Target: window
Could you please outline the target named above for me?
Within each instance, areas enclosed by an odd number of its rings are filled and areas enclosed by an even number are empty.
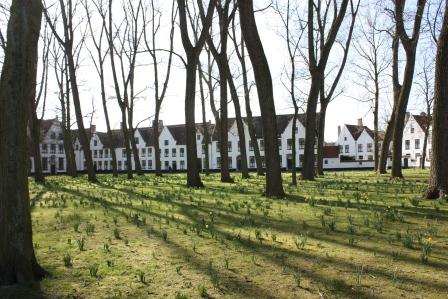
[[[420,139],[415,139],[415,149],[420,149]]]
[[[183,170],[185,169],[185,162],[186,161],[182,160],[180,162],[180,169]]]
[[[252,141],[253,140],[249,140],[249,151],[254,151],[254,147]]]
[[[292,148],[292,139],[287,139],[287,150],[291,150]]]
[[[230,141],[228,141],[228,152],[232,152],[232,142]]]
[[[368,143],[367,146],[367,152],[373,152],[373,144],[372,143]]]
[[[77,150],[79,150],[79,145],[77,143],[75,146],[75,150],[79,151]]]
[[[358,152],[363,152],[363,144],[358,144]]]
[[[301,164],[304,160],[304,154],[300,154],[299,157],[299,161]]]
[[[324,162],[324,164],[328,164],[328,160],[325,159]]]
[[[339,145],[339,153],[342,153],[343,151],[343,146],[341,145]]]
[[[278,142],[279,150],[283,149],[282,148],[282,140],[280,139],[278,139]]]
[[[373,161],[373,155],[369,155],[368,158],[369,161]]]
[[[344,141],[347,141],[347,137],[344,137]]]
[[[93,140],[93,145],[96,146],[98,145],[98,143],[96,139]]]
[[[137,137],[134,138],[135,144],[139,144],[139,138]]]
[[[48,169],[48,160],[45,156],[43,159],[42,157],[42,169],[45,171],[49,170]]]
[[[63,139],[63,134],[61,133],[58,134],[58,139],[61,140]]]
[[[99,158],[103,158],[103,150],[99,150]]]
[[[169,157],[169,149],[165,149],[164,152],[164,157]]]
[[[110,150],[106,149],[104,151],[104,157],[107,158],[109,157],[109,151]]]
[[[55,132],[51,132],[50,137],[50,138],[54,140],[55,138],[56,140],[56,133]]]
[[[228,164],[229,168],[232,168],[232,157],[228,157]]]
[[[152,148],[148,148],[148,157],[152,157]]]
[[[185,149],[184,148],[180,148],[180,157],[184,157],[184,153]]]
[[[59,144],[58,147],[58,152],[59,154],[63,154],[64,152],[64,148],[62,144]]]
[[[358,157],[359,160],[363,160],[363,156],[361,155],[359,156]]]
[[[415,130],[413,126],[411,128],[411,133],[414,133]]]
[[[220,166],[221,161],[220,157],[218,157],[216,158],[217,164],[217,168],[220,169],[221,165]]]
[[[165,161],[164,165],[165,163],[165,169],[168,170],[170,166],[169,163],[169,161]]]
[[[349,153],[349,145],[345,145],[345,153]]]
[[[97,158],[98,155],[97,150],[94,150],[93,153],[94,158]]]
[[[405,140],[405,150],[410,150],[410,140]]]
[[[255,158],[254,156],[250,156],[249,161],[249,167],[251,168],[255,168]]]
[[[142,148],[141,151],[141,156],[144,157],[146,156],[146,148]]]
[[[299,150],[303,150],[305,147],[305,139],[303,138],[299,138]]]
[[[102,170],[102,161],[98,161],[98,170]]]
[[[152,160],[148,160],[148,168],[151,169],[152,169],[153,165],[152,161],[153,162]]]
[[[104,161],[104,169],[107,170],[109,169],[109,161]]]
[[[201,139],[201,135],[199,134],[197,134],[197,140],[199,141]]]
[[[220,151],[220,143],[218,142],[216,142],[216,152],[219,153]]]
[[[175,147],[174,149],[173,147],[172,152],[172,157],[176,157],[177,152]]]
[[[164,140],[164,145],[167,146],[169,145],[169,141],[168,140]]]
[[[122,149],[122,156],[123,158],[126,157],[126,150],[124,149]]]
[[[146,160],[142,160],[142,168],[145,169],[146,169],[147,165],[146,167]]]
[[[56,144],[51,144],[50,147],[50,152],[51,154],[55,154],[56,152]]]

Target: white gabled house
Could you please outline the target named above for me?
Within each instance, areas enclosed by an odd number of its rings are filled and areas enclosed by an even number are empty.
[[[367,127],[363,125],[362,119],[359,119],[357,125],[344,124],[344,126],[338,128],[338,138],[337,143],[339,150],[340,168],[356,168],[357,165],[365,167],[374,167],[374,132]]]
[[[418,115],[414,115],[407,112],[405,120],[405,125],[403,133],[402,158],[402,165],[405,167],[419,167],[422,159],[423,159],[423,150],[424,146],[425,132],[429,124],[429,132],[426,153],[425,166],[429,166],[430,164],[432,136],[432,129],[430,121],[425,113]]]

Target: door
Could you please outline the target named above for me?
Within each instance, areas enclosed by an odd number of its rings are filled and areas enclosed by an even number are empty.
[[[57,165],[53,164],[51,166],[51,174],[54,175],[56,174],[56,166]]]
[[[238,156],[237,159],[237,170],[241,170],[241,156]]]
[[[404,168],[408,168],[409,165],[408,158],[404,158]]]
[[[172,163],[172,170],[175,171],[177,170],[177,163],[178,162],[174,161]]]

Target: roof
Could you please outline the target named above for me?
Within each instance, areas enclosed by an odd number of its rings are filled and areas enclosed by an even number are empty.
[[[361,135],[365,130],[371,138],[374,138],[374,133],[371,129],[366,126],[351,125],[345,124],[346,127],[354,139],[355,140],[357,140]]]
[[[107,133],[99,132],[96,133],[100,141],[103,145],[104,148],[124,148],[125,146],[123,135],[123,132],[120,130],[111,130],[112,138],[112,143]]]
[[[326,158],[338,158],[339,156],[339,147],[337,146],[324,146],[323,149],[323,157]]]
[[[423,131],[426,131],[428,124],[428,116],[425,114],[422,114],[418,115],[413,115],[414,118]],[[431,117],[429,117],[429,122],[431,121]]]
[[[186,145],[186,129],[185,125],[170,125],[166,126],[175,140],[176,140],[177,145]]]

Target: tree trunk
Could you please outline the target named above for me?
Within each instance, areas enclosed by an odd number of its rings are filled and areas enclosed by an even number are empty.
[[[325,133],[326,111],[327,111],[328,103],[326,100],[325,103],[321,103],[321,107],[319,115],[318,124],[318,138],[317,159],[317,171],[318,175],[324,175],[323,168],[324,153]]]
[[[186,80],[185,112],[186,126],[186,138],[187,160],[187,187],[204,187],[200,177],[197,156],[196,132],[195,119],[195,98],[196,76],[196,68],[198,61],[198,57],[188,57],[187,65]]]
[[[134,159],[135,171],[139,176],[143,175],[143,172],[141,166],[139,155],[139,151],[136,144],[135,139],[135,130],[133,127],[131,121],[129,124],[128,135],[129,133],[129,139],[133,156]]]
[[[312,79],[309,96],[308,97],[306,118],[305,139],[304,160],[302,168],[302,179],[307,180],[315,180],[315,154],[316,132],[316,110],[321,83],[320,85],[321,79],[318,71],[312,73]]]
[[[31,145],[33,150],[34,164],[34,178],[37,183],[44,183],[45,179],[42,168],[42,163],[40,149],[40,126],[38,118],[36,114],[35,107],[32,107],[30,120],[29,122],[30,132],[32,137],[31,140]]]
[[[298,107],[296,102],[295,101],[293,102],[294,106],[294,111],[293,122],[292,127],[293,125],[292,132],[292,179],[291,183],[293,186],[297,186],[297,172],[296,167],[297,169],[297,164],[296,159],[297,161],[296,138],[296,131],[298,115]]]
[[[429,113],[428,112],[427,116],[425,132],[423,146],[423,150],[422,157],[420,163],[420,167],[421,169],[425,169],[425,165],[426,155],[428,141],[430,122],[431,124],[431,117]]]
[[[243,37],[242,36],[241,45],[241,58],[240,60],[242,68],[242,72],[244,92],[245,104],[247,119],[246,117],[247,122],[250,139],[252,143],[254,150],[255,159],[256,163],[257,173],[258,176],[263,176],[264,174],[262,161],[260,151],[260,147],[259,147],[253,122],[253,118],[252,113],[250,102],[250,92],[248,83],[246,63],[245,62],[245,49]]]
[[[233,79],[229,69],[228,62],[226,62],[227,78],[229,85],[233,103],[234,103],[235,114],[236,118],[238,134],[239,136],[240,150],[241,170],[243,179],[247,179],[251,177],[250,176],[248,170],[247,158],[246,143],[245,132],[241,114],[241,109],[239,99]]]
[[[161,164],[160,152],[159,135],[159,124],[160,106],[156,104],[155,119],[154,117],[153,128],[153,132],[155,156],[155,175],[160,177],[161,175],[162,177]]]
[[[205,98],[203,82],[202,71],[201,63],[199,61],[198,67],[200,92],[201,100],[201,101],[202,123],[204,135],[204,146],[205,150],[204,154],[205,158],[205,163],[204,167],[205,173],[208,176],[210,173],[210,167],[209,146],[210,142],[209,129],[208,124],[206,119]]]
[[[379,168],[379,117],[378,113],[379,109],[379,80],[378,76],[379,76],[377,71],[375,71],[375,82],[374,109],[373,113],[374,117],[374,171],[377,172]]]
[[[125,148],[126,154],[125,152],[126,158],[126,162],[125,160],[127,171],[127,178],[129,179],[133,179],[132,162],[131,148],[129,139],[129,135],[126,120],[126,112],[124,106],[120,106],[121,110],[122,117],[121,128],[125,144]]]
[[[214,58],[217,62],[219,70],[220,94],[220,114],[219,139],[220,155],[221,157],[220,162],[221,182],[228,182],[232,183],[233,179],[230,177],[228,155],[228,129],[227,96],[227,73],[224,65],[227,61],[223,61],[228,57],[220,55]]]
[[[432,141],[432,155],[430,175],[430,180],[426,196],[429,199],[446,196],[448,191],[448,135],[446,129],[448,126],[448,2],[445,2],[445,11],[442,28],[438,40],[436,61],[435,68],[435,80],[434,93],[435,97],[434,102]]]
[[[238,5],[240,13],[241,30],[247,47],[252,64],[257,85],[263,128],[263,135],[265,140],[270,141],[265,143],[266,175],[266,186],[265,195],[269,197],[284,197],[285,195],[283,188],[280,165],[276,118],[271,74],[269,67],[258,32],[255,20],[252,0],[238,0]]]
[[[65,69],[61,75],[61,87],[60,85],[61,93],[61,100],[60,98],[62,115],[61,125],[63,132],[63,136],[64,148],[66,155],[67,167],[67,171],[68,175],[74,178],[78,176],[76,162],[76,156],[74,151],[73,142],[72,136],[70,128],[71,124],[70,115],[70,82],[67,67]],[[66,102],[64,102],[63,81],[64,74],[65,74],[66,94]],[[67,63],[66,60],[65,58],[65,63]]]
[[[28,185],[28,170],[27,127],[30,115],[30,102],[34,101],[38,54],[37,50],[42,13],[42,1],[18,0],[13,0],[11,6],[7,32],[7,44],[2,72],[0,80],[0,218],[0,285],[8,285],[17,283],[24,284],[43,277],[46,273],[37,263],[33,247],[31,218]]]

